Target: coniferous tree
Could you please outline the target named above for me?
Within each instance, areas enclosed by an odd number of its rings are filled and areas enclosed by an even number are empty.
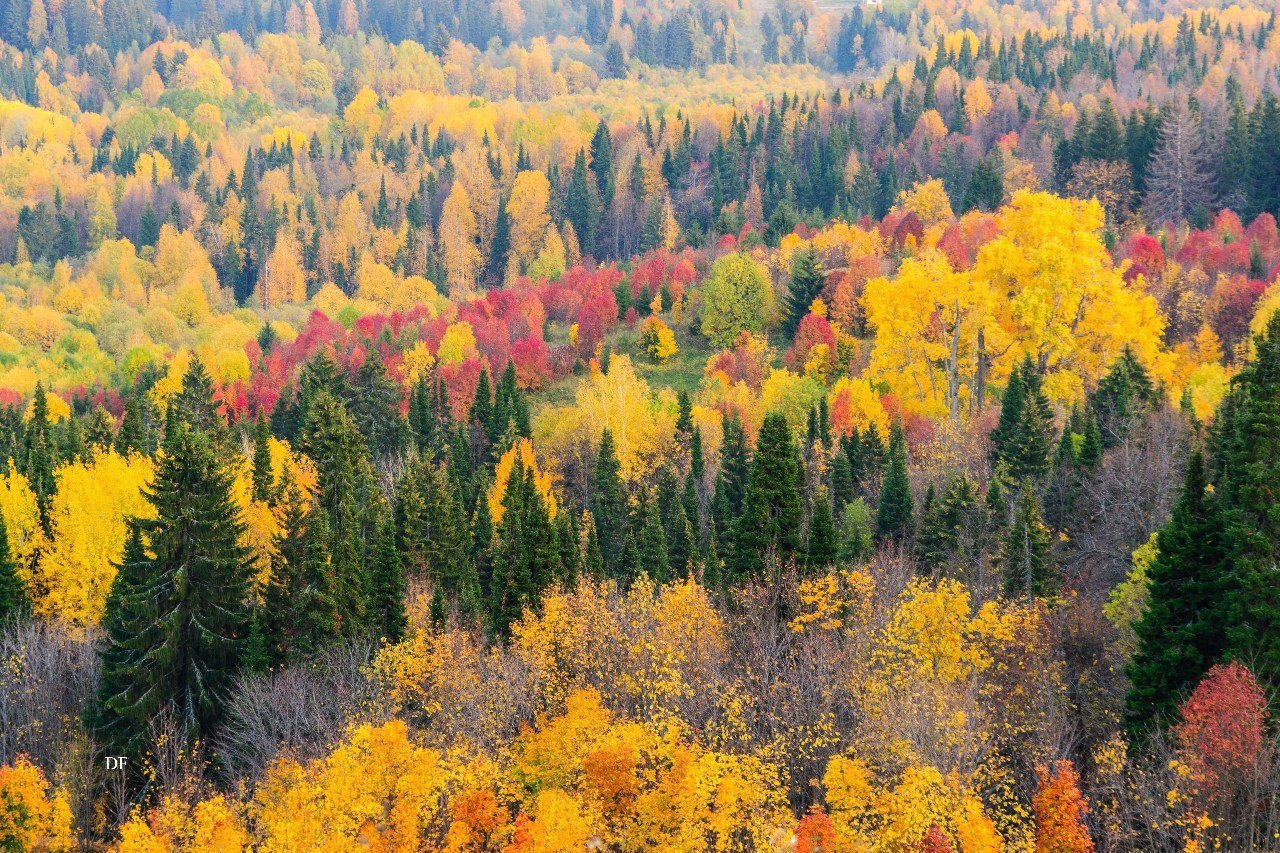
[[[1015,481],[1040,477],[1048,471],[1053,445],[1053,415],[1048,399],[1044,393],[1041,376],[1028,355],[1011,374],[1003,396],[1000,418],[996,429],[991,433],[993,461]]]
[[[656,501],[650,500],[646,504],[639,546],[640,569],[660,584],[670,578],[671,570],[665,532],[663,528],[660,511]]]
[[[594,518],[591,513],[587,512],[583,514],[586,529],[586,540],[583,558],[583,571],[586,576],[597,581],[604,578],[604,560],[601,551]]]
[[[541,592],[561,573],[556,533],[545,502],[534,484],[532,471],[525,470],[522,462],[517,458],[503,500],[503,511],[497,534],[498,545],[494,560],[490,612],[494,631],[504,637],[526,608],[536,608]]]
[[[913,514],[913,503],[907,471],[907,454],[905,436],[900,422],[895,421],[891,428],[887,468],[881,489],[875,526],[879,536],[903,541],[910,534]]]
[[[1254,357],[1241,369],[1214,422],[1216,485],[1225,517],[1227,544],[1239,588],[1231,620],[1231,646],[1234,656],[1251,661],[1258,676],[1273,685],[1280,684],[1280,596],[1275,583],[1275,571],[1280,562],[1280,518],[1274,490],[1280,479],[1280,450],[1275,437],[1280,434],[1280,314],[1273,314],[1262,334],[1254,338]]]
[[[582,568],[581,538],[576,515],[566,506],[557,514],[555,522],[560,563],[560,575],[558,580],[568,586],[575,584]]]
[[[617,578],[623,577],[619,567],[626,524],[626,502],[620,474],[620,464],[616,455],[611,431],[606,428],[603,433],[593,476],[592,501],[592,511],[594,518],[594,527],[604,561],[604,568],[607,575]]]
[[[1181,701],[1228,648],[1228,624],[1232,575],[1224,535],[1223,518],[1215,494],[1209,489],[1203,457],[1197,450],[1188,464],[1184,486],[1169,519],[1156,538],[1158,554],[1149,569],[1149,594],[1147,607],[1135,629],[1139,645],[1127,668],[1131,687],[1126,702],[1126,725],[1135,735],[1156,724],[1174,720]]]
[[[759,576],[772,556],[781,565],[794,555],[798,545],[802,519],[799,459],[786,418],[777,411],[765,415],[752,459],[741,516],[738,521],[734,547],[735,571],[740,578]]]
[[[149,723],[161,715],[169,715],[187,738],[211,735],[222,716],[227,692],[240,667],[249,626],[248,590],[249,566],[247,553],[240,544],[243,527],[231,493],[231,478],[212,439],[183,422],[173,423],[147,497],[157,513],[154,520],[132,522],[129,542],[104,620],[107,636],[100,693],[99,728],[108,741],[125,751],[136,751],[148,733]]]
[[[1050,555],[1050,533],[1043,520],[1038,496],[1030,483],[1024,483],[1021,488],[1010,526],[1005,535],[999,558],[1001,569],[1004,575],[1006,592],[1011,595],[1024,595],[1029,598],[1052,594],[1057,587]]]
[[[491,584],[493,572],[494,542],[494,528],[487,498],[482,492],[476,499],[471,525],[471,552],[477,579],[477,588],[481,601],[491,601]]]
[[[824,276],[819,264],[817,253],[811,249],[803,249],[795,253],[792,260],[789,291],[784,300],[784,331],[788,339],[794,336],[801,321],[809,311],[812,304],[820,295],[824,285]]]
[[[1103,448],[1110,448],[1123,441],[1140,415],[1156,403],[1157,393],[1148,373],[1131,349],[1127,346],[1107,372],[1090,398],[1090,406],[1099,431]]]
[[[379,526],[374,551],[369,615],[373,632],[391,642],[397,642],[403,638],[408,625],[405,607],[405,575],[396,538],[396,527],[393,517],[386,517]]]
[[[37,381],[23,443],[24,472],[35,498],[41,524],[47,536],[51,532],[49,528],[49,509],[56,487],[54,473],[59,459],[49,421],[48,399],[42,381]]]
[[[265,417],[259,416],[255,425],[253,448],[252,471],[253,496],[255,500],[266,502],[270,500],[274,485],[274,479],[269,444],[270,434]]]
[[[834,565],[838,555],[838,540],[831,503],[825,489],[820,488],[814,498],[809,520],[805,562],[809,572],[817,572],[822,571]]]
[[[361,632],[370,588],[368,565],[376,520],[375,514],[382,501],[365,442],[345,406],[323,389],[311,400],[301,438],[301,447],[317,464],[317,498],[314,512],[323,512],[332,540],[331,567],[334,595],[344,636],[353,636]]]
[[[0,516],[0,624],[26,611],[29,605],[24,583],[18,574],[16,564],[13,558],[7,528],[2,516]]]

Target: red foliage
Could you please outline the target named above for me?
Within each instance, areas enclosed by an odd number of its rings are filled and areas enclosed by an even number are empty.
[[[1264,737],[1266,698],[1253,673],[1240,663],[1214,665],[1181,707],[1182,720],[1174,729],[1180,757],[1191,769],[1193,777],[1205,792],[1215,798],[1226,795],[1234,785],[1247,779],[1261,751]]]
[[[1126,279],[1131,280],[1139,275],[1150,278],[1160,275],[1164,270],[1166,262],[1164,250],[1158,241],[1150,235],[1140,233],[1132,236],[1123,247],[1121,255],[1131,261],[1131,266],[1126,272]]]
[[[731,384],[742,382],[754,390],[759,390],[770,369],[767,353],[749,346],[750,336],[744,331],[733,349],[719,351],[709,360],[704,372],[709,376],[717,372],[723,372]]]
[[[937,825],[931,825],[921,840],[918,849],[920,853],[955,853],[955,848],[947,837]]]
[[[1268,287],[1265,282],[1248,279],[1242,274],[1219,280],[1205,306],[1205,316],[1208,323],[1221,340],[1224,346],[1229,349],[1242,339],[1248,331],[1253,314],[1254,305]]]
[[[828,816],[820,806],[814,806],[799,822],[796,829],[795,853],[832,853],[836,848],[836,836],[833,824]]]
[[[813,347],[824,344],[828,347],[828,360],[833,362],[836,354],[836,337],[829,322],[823,317],[810,313],[801,320],[791,345],[784,359],[784,363],[795,372],[803,373],[806,362]]]
[[[541,337],[530,335],[512,344],[511,355],[515,368],[517,383],[521,388],[532,390],[540,389],[551,377],[550,351]]]
[[[1084,821],[1089,809],[1088,802],[1079,789],[1079,777],[1071,761],[1062,760],[1057,762],[1053,773],[1043,766],[1036,768],[1039,786],[1032,803],[1036,821],[1036,837],[1035,850],[1039,853],[1091,853],[1095,848]]]

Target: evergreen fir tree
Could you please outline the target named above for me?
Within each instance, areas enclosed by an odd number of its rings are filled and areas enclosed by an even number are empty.
[[[18,574],[16,564],[13,558],[7,528],[2,516],[0,516],[0,623],[18,616],[28,609],[29,603],[24,583]]]
[[[619,567],[626,524],[626,502],[620,474],[620,464],[615,453],[612,432],[606,428],[603,433],[594,471],[592,494],[592,511],[594,518],[594,527],[604,561],[605,574],[619,579],[623,577]]]
[[[913,503],[907,471],[907,454],[905,436],[900,422],[895,421],[891,427],[887,469],[884,477],[879,499],[876,524],[878,536],[899,540],[903,540],[910,535],[913,512]]]
[[[145,740],[150,722],[162,714],[169,714],[187,737],[207,737],[221,720],[227,692],[241,664],[250,618],[248,599],[249,557],[240,544],[243,528],[231,492],[231,479],[212,440],[180,422],[167,438],[147,497],[157,513],[154,520],[133,522],[124,560],[109,598],[98,721],[101,734],[121,752],[136,752]],[[150,548],[142,549],[143,531]]]
[[[600,547],[594,517],[588,512],[582,515],[586,526],[586,540],[583,559],[583,571],[586,576],[597,581],[604,578],[604,562]]]
[[[1228,649],[1228,611],[1232,577],[1218,500],[1209,488],[1203,457],[1197,450],[1188,464],[1184,486],[1169,519],[1157,536],[1158,555],[1149,570],[1149,594],[1147,608],[1135,628],[1139,645],[1127,668],[1131,687],[1126,700],[1126,725],[1135,736],[1155,725],[1174,721],[1181,701]]]
[[[557,515],[555,520],[561,572],[558,580],[568,586],[575,585],[582,567],[581,538],[576,516],[568,507],[564,507]]]
[[[1280,433],[1280,314],[1273,314],[1262,334],[1254,338],[1254,357],[1242,368],[1215,419],[1213,427],[1218,494],[1225,517],[1228,551],[1238,579],[1239,592],[1230,596],[1236,605],[1230,620],[1230,642],[1233,656],[1250,661],[1259,677],[1271,685],[1280,684],[1280,593],[1275,582],[1276,567],[1280,564],[1280,515],[1275,496],[1276,483],[1280,483],[1280,446],[1275,439]]]
[[[999,557],[1001,570],[1004,574],[1006,592],[1010,595],[1025,595],[1029,598],[1053,594],[1057,586],[1050,558],[1050,533],[1043,521],[1038,497],[1033,487],[1025,482],[1021,488],[1011,524],[1005,536]]]
[[[811,249],[803,249],[795,253],[792,260],[790,288],[783,304],[784,314],[783,330],[789,340],[794,335],[801,321],[808,312],[813,302],[821,293],[824,282],[824,276],[819,264],[817,253]]]
[[[647,501],[639,548],[639,555],[641,570],[660,583],[667,581],[671,574],[666,538],[659,509],[654,500]]]
[[[319,390],[310,402],[301,438],[301,448],[317,464],[317,498],[314,512],[323,512],[332,540],[331,565],[334,595],[345,637],[360,634],[370,587],[367,560],[371,549],[377,510],[382,501],[365,442],[345,406],[324,390]]]
[[[405,608],[405,594],[406,588],[404,572],[397,543],[394,519],[387,516],[379,526],[373,555],[372,590],[369,611],[371,622],[370,628],[377,634],[392,642],[397,642],[403,638],[407,629],[407,618]]]
[[[1157,396],[1156,390],[1148,373],[1131,349],[1127,346],[1099,383],[1097,388],[1090,397],[1090,406],[1100,433],[1103,448],[1113,447],[1125,439],[1136,419],[1156,402]]]
[[[23,443],[24,472],[35,498],[40,521],[46,535],[51,534],[49,514],[50,506],[56,487],[54,473],[59,460],[50,427],[48,401],[42,381],[37,381]]]
[[[252,473],[253,495],[254,499],[261,502],[268,502],[271,498],[274,485],[274,479],[269,445],[270,433],[265,418],[260,415],[255,423],[254,442],[254,451],[252,461]]]
[[[752,459],[742,514],[738,522],[734,547],[735,571],[739,577],[759,576],[771,556],[783,565],[796,552],[802,520],[799,460],[788,423],[782,413],[772,412],[766,415],[758,437],[756,450]]]
[[[831,503],[826,491],[820,488],[814,498],[809,521],[806,555],[806,566],[810,572],[822,571],[834,565],[838,555],[838,543]]]
[[[993,461],[1015,481],[1040,477],[1048,471],[1052,448],[1053,416],[1049,402],[1043,391],[1041,377],[1028,355],[1011,374],[1003,397],[1000,417],[997,427],[991,434]]]

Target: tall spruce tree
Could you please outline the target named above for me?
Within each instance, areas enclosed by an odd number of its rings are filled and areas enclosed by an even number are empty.
[[[300,446],[317,465],[317,497],[314,512],[323,512],[332,538],[331,565],[334,595],[345,637],[364,632],[364,613],[370,590],[369,564],[378,513],[383,501],[365,442],[344,404],[325,390],[319,390],[308,405]]]
[[[771,560],[783,565],[794,555],[799,544],[802,516],[799,458],[786,417],[779,412],[769,412],[764,418],[752,459],[741,516],[738,520],[734,548],[735,572],[739,578],[760,577]]]
[[[1042,377],[1028,355],[1011,374],[1003,396],[999,422],[991,434],[993,461],[1014,481],[1038,478],[1048,472],[1053,446],[1053,413],[1042,386]]]
[[[1254,339],[1254,356],[1240,371],[1214,422],[1218,495],[1225,517],[1228,549],[1240,587],[1231,621],[1231,646],[1234,656],[1250,661],[1258,675],[1272,685],[1280,685],[1280,590],[1275,582],[1280,561],[1280,508],[1275,495],[1276,484],[1280,482],[1280,446],[1275,437],[1280,434],[1280,313],[1273,314],[1263,332]]]
[[[260,415],[255,423],[252,464],[252,482],[254,499],[261,502],[270,501],[274,487],[274,478],[270,450],[270,432],[265,418]]]
[[[1050,553],[1050,533],[1043,520],[1038,494],[1030,482],[1023,482],[1015,505],[1011,524],[1005,535],[999,557],[1000,568],[1003,573],[1006,593],[1010,595],[1023,595],[1029,598],[1049,595],[1056,591],[1058,584]]]
[[[895,421],[891,427],[887,466],[880,493],[875,530],[882,537],[898,540],[903,540],[911,534],[913,512],[913,503],[907,471],[907,453],[905,436],[900,422]]]
[[[809,311],[812,304],[820,295],[824,284],[824,276],[819,264],[817,253],[811,249],[802,249],[793,256],[790,273],[790,288],[784,300],[784,331],[788,339],[794,336],[801,321]]]
[[[626,502],[620,472],[620,464],[616,455],[611,431],[606,428],[603,433],[594,471],[592,485],[592,512],[594,519],[594,527],[603,558],[605,574],[616,578],[620,577],[619,566],[626,524]]]
[[[1135,736],[1158,723],[1174,722],[1180,702],[1227,649],[1231,591],[1234,584],[1218,499],[1210,489],[1202,454],[1197,450],[1188,463],[1184,485],[1167,523],[1156,536],[1158,555],[1149,570],[1149,594],[1147,608],[1135,628],[1139,645],[1127,668],[1131,687],[1126,700],[1126,725]]]
[[[404,570],[397,541],[395,520],[389,514],[379,526],[374,551],[369,615],[373,632],[391,642],[397,642],[403,638],[407,628],[405,597],[406,588]]]
[[[107,740],[122,751],[136,751],[146,739],[152,721],[167,714],[188,738],[209,737],[222,717],[228,690],[240,667],[250,623],[248,554],[240,544],[244,529],[232,495],[232,479],[213,440],[184,421],[171,424],[147,498],[155,510],[154,520],[133,520],[123,562],[109,598],[98,725]]]
[[[1148,373],[1131,349],[1127,346],[1120,356],[1115,360],[1090,397],[1090,406],[1099,430],[1103,448],[1110,448],[1120,443],[1127,436],[1135,421],[1157,401],[1157,391]]]
[[[0,624],[24,612],[29,606],[25,586],[17,571],[17,565],[13,558],[7,527],[2,516],[0,516]]]

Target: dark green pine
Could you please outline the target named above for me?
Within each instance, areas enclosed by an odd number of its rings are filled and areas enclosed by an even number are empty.
[[[810,572],[822,571],[834,565],[838,554],[838,540],[833,512],[830,500],[825,490],[819,489],[815,496],[810,516],[806,552],[806,564]]]
[[[252,461],[252,482],[254,499],[261,502],[270,501],[274,488],[274,479],[269,445],[270,433],[266,419],[260,415],[256,421],[254,433],[254,451]]]
[[[646,507],[639,548],[639,557],[641,570],[654,580],[660,583],[667,581],[671,574],[666,538],[657,501],[649,500]]]
[[[779,567],[784,564],[794,555],[799,543],[803,511],[800,486],[801,471],[798,456],[787,421],[781,413],[771,412],[765,416],[752,459],[742,515],[738,522],[734,548],[735,572],[740,578],[761,576],[767,564],[774,559]]]
[[[157,513],[153,521],[135,522],[108,608],[99,719],[105,738],[121,750],[136,751],[146,738],[152,721],[167,713],[187,738],[208,737],[220,721],[228,692],[241,664],[250,621],[248,553],[240,545],[243,527],[231,493],[231,477],[222,464],[222,456],[210,438],[179,422],[168,437],[147,497]],[[141,547],[142,534],[149,543],[149,552]]]
[[[370,628],[377,634],[391,642],[397,642],[404,637],[408,625],[405,604],[406,586],[404,570],[397,542],[394,519],[388,515],[379,526],[374,549],[371,594],[368,610],[371,623]]]
[[[592,512],[595,523],[594,527],[604,561],[605,574],[623,580],[624,574],[620,569],[623,540],[626,527],[627,507],[620,474],[620,465],[615,452],[612,432],[606,428],[603,433],[594,471],[592,485]]]
[[[0,623],[24,613],[30,607],[25,586],[17,571],[17,565],[13,559],[7,529],[2,516],[0,516]]]
[[[1225,513],[1228,550],[1241,587],[1231,625],[1231,648],[1237,657],[1250,661],[1258,675],[1271,685],[1280,684],[1280,591],[1276,583],[1276,566],[1280,564],[1280,505],[1275,492],[1280,479],[1280,446],[1275,437],[1280,434],[1280,314],[1273,314],[1263,333],[1254,339],[1254,358],[1240,371],[1215,421],[1217,483]]]
[[[783,301],[784,317],[783,330],[789,340],[794,335],[801,321],[809,312],[813,301],[820,296],[824,282],[824,275],[819,263],[817,253],[811,249],[804,249],[797,252],[792,258],[790,287]]]
[[[1222,519],[1216,496],[1209,489],[1203,457],[1197,450],[1188,464],[1183,489],[1166,524],[1157,535],[1158,554],[1149,570],[1149,594],[1147,608],[1135,628],[1139,645],[1127,668],[1131,688],[1126,699],[1126,725],[1135,735],[1162,721],[1174,720],[1180,702],[1227,649],[1228,600],[1233,584]]]
[[[905,436],[900,422],[895,421],[891,428],[888,456],[888,464],[883,480],[878,505],[876,524],[877,534],[883,537],[901,541],[910,535],[913,515],[913,503],[907,471],[907,453]]]
[[[1010,595],[1023,595],[1029,598],[1050,595],[1057,590],[1057,578],[1050,557],[1050,534],[1044,523],[1037,494],[1030,483],[1023,483],[1010,526],[1005,535],[998,561],[1003,572],[1006,593]]]

